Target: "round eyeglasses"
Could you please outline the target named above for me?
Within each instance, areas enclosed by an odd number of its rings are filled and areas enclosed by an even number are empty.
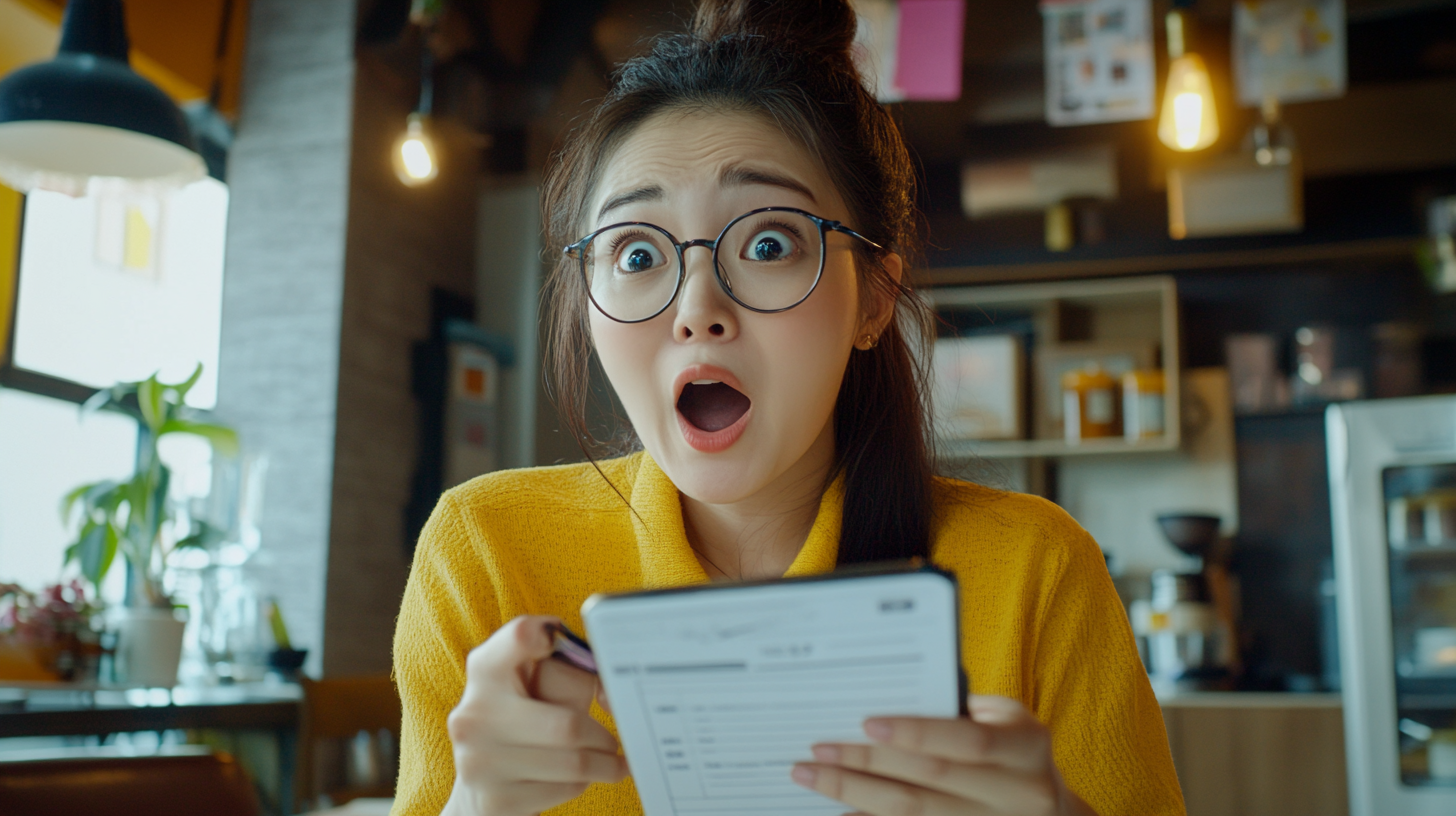
[[[647,321],[666,311],[681,289],[685,276],[684,251],[697,245],[712,251],[715,276],[722,290],[737,304],[754,312],[775,313],[794,308],[811,295],[823,274],[827,233],[833,230],[854,237],[881,253],[883,247],[836,221],[793,208],[767,207],[750,211],[731,220],[715,240],[701,239],[679,242],[664,228],[645,222],[625,222],[604,227],[564,248],[564,254],[578,260],[590,300],[604,316],[623,324]]]

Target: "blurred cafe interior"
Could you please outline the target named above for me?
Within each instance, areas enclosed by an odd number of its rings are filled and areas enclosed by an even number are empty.
[[[488,471],[583,460],[543,384],[543,278],[556,256],[541,236],[540,180],[556,146],[606,90],[616,68],[692,16],[687,0],[0,0],[0,813],[388,813],[398,764],[400,705],[390,677],[394,625],[419,532],[442,491]],[[934,346],[924,349],[942,472],[1057,502],[1100,543],[1161,708],[1188,811],[1193,816],[1456,814],[1456,1],[1443,0],[858,0],[862,72],[903,130],[916,165],[925,254],[910,276],[937,316]],[[615,422],[608,386],[598,381],[597,426]]]

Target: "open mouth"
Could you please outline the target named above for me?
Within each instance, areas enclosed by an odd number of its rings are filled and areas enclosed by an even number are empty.
[[[746,414],[751,405],[750,399],[739,391],[723,382],[708,380],[697,380],[685,385],[677,403],[677,409],[684,419],[695,428],[710,433],[719,431],[731,426]]]

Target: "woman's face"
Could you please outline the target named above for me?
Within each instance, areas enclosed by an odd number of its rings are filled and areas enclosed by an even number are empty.
[[[791,480],[822,480],[833,460],[833,408],[849,356],[868,333],[877,336],[883,318],[861,316],[851,236],[829,231],[823,276],[808,299],[787,312],[767,314],[745,310],[725,294],[714,276],[711,250],[695,246],[684,251],[685,279],[675,301],[657,317],[634,325],[615,322],[589,304],[592,339],[605,371],[647,451],[685,496],[711,504],[730,504],[788,486]],[[588,209],[588,231],[619,222],[640,221],[662,226],[680,242],[715,238],[734,217],[764,206],[792,207],[857,227],[820,163],[763,117],[746,113],[669,113],[659,114],[640,125],[609,159]]]

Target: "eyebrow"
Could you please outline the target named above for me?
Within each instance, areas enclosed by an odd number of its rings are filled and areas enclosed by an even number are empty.
[[[764,185],[775,186],[804,195],[810,202],[819,203],[807,186],[787,176],[760,169],[738,165],[725,168],[720,177],[720,186]]]
[[[600,209],[597,217],[599,220],[608,212],[614,209],[631,204],[648,201],[660,201],[664,196],[664,189],[658,185],[650,185],[617,195],[607,200]]]
[[[725,168],[719,178],[720,186],[768,185],[783,188],[800,194],[817,204],[817,200],[808,187],[790,177],[759,169],[737,165]],[[601,207],[597,217],[599,221],[611,210],[632,204],[650,201],[661,201],[665,196],[665,190],[659,185],[648,185],[609,198]]]

